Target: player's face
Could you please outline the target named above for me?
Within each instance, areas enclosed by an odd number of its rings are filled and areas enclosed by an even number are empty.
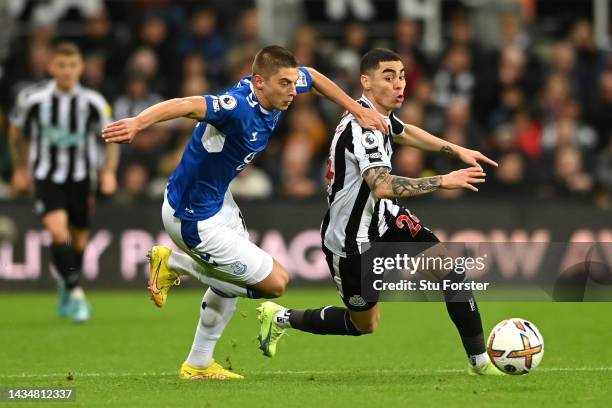
[[[385,111],[389,112],[400,107],[404,100],[405,74],[403,65],[401,61],[385,61],[379,63],[379,67],[374,71],[366,75],[362,75],[362,85],[369,96],[373,97],[373,102]]]
[[[59,54],[54,56],[51,62],[50,68],[50,72],[54,79],[56,80],[58,88],[62,90],[69,90],[77,84],[83,69],[83,65],[82,58],[78,55],[63,55]]]
[[[277,72],[266,79],[263,79],[262,87],[262,91],[266,100],[272,109],[282,110],[286,110],[290,105],[297,94],[296,86],[299,76],[299,72],[298,68],[280,68]]]

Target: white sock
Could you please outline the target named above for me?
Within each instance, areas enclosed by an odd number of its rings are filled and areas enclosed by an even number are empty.
[[[274,323],[281,328],[290,328],[292,327],[289,320],[289,316],[288,309],[284,308],[275,313],[274,318]]]
[[[168,265],[170,268],[180,273],[189,275],[197,279],[201,282],[211,287],[215,288],[219,291],[230,296],[251,297],[247,288],[223,281],[209,276],[204,268],[187,254],[173,250],[169,256]]]
[[[487,362],[489,361],[489,357],[487,353],[485,351],[484,353],[476,355],[470,355],[468,358],[470,363],[472,367],[477,368],[482,366]]]
[[[187,359],[187,363],[196,368],[204,368],[209,366],[213,361],[213,355],[216,344],[227,324],[233,315],[236,308],[237,298],[226,298],[218,295],[208,288],[203,298],[203,303],[205,306],[200,308],[200,316],[191,350]]]
[[[74,288],[69,292],[69,298],[72,299],[79,300],[83,300],[85,299],[85,295],[83,289],[79,286],[78,286]]]

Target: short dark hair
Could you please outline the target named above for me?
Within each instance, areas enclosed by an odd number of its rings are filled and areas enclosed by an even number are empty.
[[[57,44],[53,49],[53,56],[61,55],[70,56],[77,55],[83,57],[79,48],[76,44],[72,42],[65,41]]]
[[[383,48],[374,48],[366,53],[362,58],[360,65],[360,74],[362,75],[367,73],[370,71],[378,69],[380,63],[390,61],[401,61],[401,57],[395,52],[391,50]]]
[[[277,45],[273,45],[262,48],[255,56],[252,68],[253,74],[258,74],[266,78],[276,73],[281,68],[297,68],[299,64],[295,56],[290,51],[283,47]]]

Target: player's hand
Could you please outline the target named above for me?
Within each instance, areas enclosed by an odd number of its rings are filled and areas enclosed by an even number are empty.
[[[140,122],[136,117],[132,117],[113,122],[107,125],[102,131],[102,136],[106,143],[121,143],[119,144],[131,143],[136,134],[141,130]]]
[[[480,152],[475,150],[471,150],[466,148],[460,148],[457,153],[457,157],[468,165],[480,168],[482,171],[482,168],[479,162],[483,162],[487,164],[491,165],[498,168],[498,163],[489,158]]]
[[[441,188],[446,189],[467,189],[478,192],[478,189],[472,185],[485,182],[484,178],[486,175],[479,166],[474,166],[469,168],[458,170],[442,176]]]
[[[110,195],[114,194],[117,188],[117,180],[116,175],[114,171],[102,169],[99,174],[99,182],[100,192],[105,195]]]
[[[383,116],[375,110],[364,107],[360,105],[355,112],[351,112],[359,124],[364,128],[371,130],[378,130],[385,134],[389,133],[389,129],[387,124]]]
[[[19,195],[27,195],[32,192],[32,179],[30,171],[27,169],[15,169],[12,175],[11,181],[11,185],[15,193]]]

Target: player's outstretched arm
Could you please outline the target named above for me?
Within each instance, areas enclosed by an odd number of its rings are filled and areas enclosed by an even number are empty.
[[[377,198],[402,198],[411,197],[435,191],[439,189],[468,189],[474,191],[479,191],[473,184],[481,183],[485,182],[485,174],[480,167],[472,167],[451,172],[445,175],[419,178],[408,178],[389,174],[389,168],[385,167],[375,167],[366,170],[362,176],[368,185],[373,195]]]
[[[404,128],[404,132],[394,139],[395,142],[417,148],[422,150],[439,152],[457,158],[470,165],[480,167],[479,161],[497,167],[497,163],[478,151],[465,148],[448,142],[431,134],[417,126],[406,124]]]
[[[199,120],[203,120],[206,115],[206,99],[202,96],[191,96],[193,97],[177,98],[171,99],[154,105],[146,109],[135,117],[127,118],[109,124],[102,130],[102,136],[106,142],[113,143],[130,143],[138,132],[150,126],[155,123],[169,120],[181,117],[186,117]]]
[[[311,75],[313,87],[317,92],[345,109],[353,115],[361,126],[367,129],[374,130],[378,130],[385,134],[389,132],[388,127],[382,115],[375,110],[366,108],[362,106],[348,95],[337,85],[327,77],[311,67],[306,68]]]

